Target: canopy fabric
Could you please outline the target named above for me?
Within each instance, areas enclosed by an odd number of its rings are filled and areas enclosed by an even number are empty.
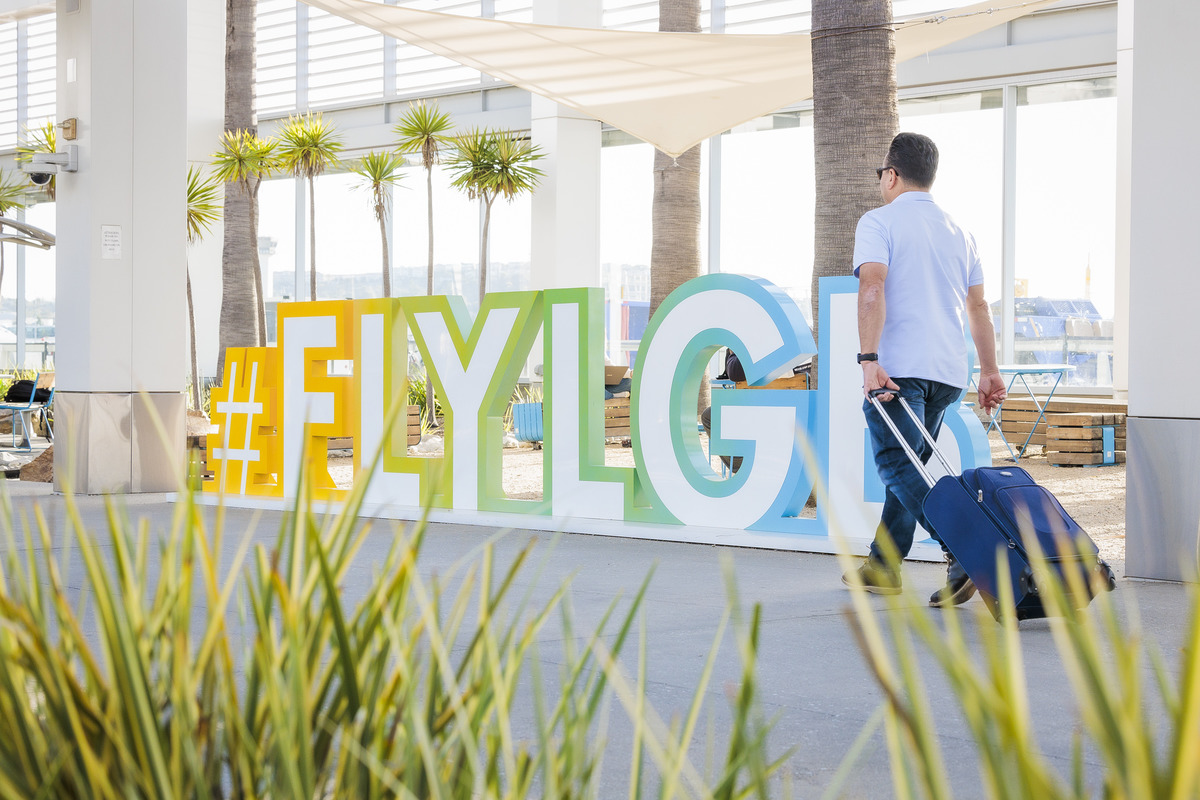
[[[577,110],[634,135],[675,157],[703,140],[738,125],[812,96],[812,60],[809,34],[726,34],[639,32],[555,26],[452,15],[363,0],[302,0],[306,4],[368,27]],[[1011,2],[990,0],[936,15],[896,22],[896,61],[905,61],[1034,11],[1058,0]]]

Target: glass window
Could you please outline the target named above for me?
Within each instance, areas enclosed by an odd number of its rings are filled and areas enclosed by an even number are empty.
[[[471,307],[477,306],[479,229],[481,219],[477,204],[450,185],[450,176],[438,165],[433,171],[434,272],[434,294],[463,295]],[[393,212],[395,221],[394,258],[397,267],[394,274],[393,293],[397,296],[426,294],[428,257],[428,213],[426,187],[426,170],[419,166],[406,169],[401,183],[394,195]]]
[[[1020,363],[1068,363],[1076,368],[1064,379],[1068,385],[1104,387],[1112,385],[1113,323],[1115,296],[1116,100],[1115,77],[1019,88],[1018,93],[1016,177],[1016,272],[1015,359]]]
[[[54,324],[55,320],[56,276],[55,250],[42,250],[32,247],[25,247],[26,343],[25,368],[37,369],[53,366],[55,344]],[[26,210],[25,219],[30,224],[53,233],[55,229],[56,212],[54,203],[46,202],[34,206]],[[6,278],[6,283],[11,280],[15,290],[15,278]]]
[[[648,322],[654,181],[654,148],[621,131],[604,131],[602,139],[600,188],[600,262],[607,303],[606,332],[608,353],[615,363],[630,363]],[[701,201],[701,272],[706,271],[708,258],[706,241],[708,161],[706,143],[701,153],[700,197]]]
[[[900,129],[928,135],[937,144],[939,151],[939,166],[933,194],[939,204],[975,238],[984,265],[986,297],[995,303],[1002,297],[1003,179],[1003,90],[997,90],[913,99],[900,102]]]
[[[256,26],[256,107],[260,114],[292,111],[297,107],[296,52],[296,26],[297,4],[292,0],[258,0]]]
[[[264,293],[269,302],[307,299],[307,288],[303,287],[303,295],[298,295],[295,282],[295,180],[288,178],[281,178],[264,182],[259,191],[259,222],[260,264],[263,271]],[[270,336],[274,334],[269,323]]]
[[[770,280],[788,292],[811,322],[810,288],[814,255],[814,169],[812,113],[771,114],[721,137],[721,271],[750,274]]]

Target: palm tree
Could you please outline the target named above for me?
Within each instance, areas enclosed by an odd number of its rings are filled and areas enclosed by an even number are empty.
[[[225,352],[228,347],[255,345],[259,343],[254,300],[254,275],[253,264],[258,252],[257,241],[251,238],[250,223],[251,198],[246,192],[231,191],[225,186],[223,215],[224,221],[222,264],[222,298],[219,328],[218,380],[223,379]],[[225,0],[226,10],[225,92],[224,132],[244,131],[257,136],[257,123],[255,114],[256,22],[257,0]]]
[[[17,145],[15,158],[18,164],[30,163],[34,154],[39,153],[57,153],[57,128],[53,119],[47,119],[42,125],[34,127],[26,127]],[[49,181],[44,185],[43,190],[51,202],[56,200],[56,177],[54,173],[50,173]]]
[[[400,152],[408,154],[420,153],[426,171],[427,197],[427,295],[432,296],[434,292],[434,239],[432,173],[443,147],[449,146],[451,138],[448,134],[453,125],[449,114],[440,111],[436,103],[428,105],[423,100],[409,105],[408,109],[394,128]],[[436,427],[434,386],[427,374],[426,394],[427,421],[430,427]]]
[[[541,151],[525,138],[514,133],[487,129],[474,129],[456,138],[446,165],[453,177],[452,186],[464,191],[471,200],[479,199],[484,207],[484,220],[480,240],[479,298],[481,308],[486,291],[487,271],[487,246],[492,206],[498,197],[503,196],[510,202],[518,196],[535,189],[543,172],[532,166],[533,162],[543,157]]]
[[[257,323],[256,346],[266,346],[265,304],[262,275],[257,243],[258,235],[258,194],[262,181],[279,168],[274,142],[265,140],[248,131],[240,130],[223,134],[221,142],[223,148],[212,156],[215,177],[222,182],[235,184],[249,199],[247,211],[248,229],[245,233],[250,248]],[[225,311],[223,304],[222,316]]]
[[[428,105],[423,101],[411,104],[394,129],[398,139],[398,146],[401,153],[410,154],[420,153],[422,161],[427,173],[427,217],[428,229],[427,244],[428,254],[427,277],[427,296],[434,294],[434,241],[432,175],[433,168],[439,160],[441,149],[449,145],[453,139],[447,134],[453,127],[450,115],[440,111],[436,104]]]
[[[819,281],[821,277],[852,274],[854,233],[860,216],[881,204],[875,168],[882,164],[889,145],[898,128],[892,0],[812,0],[812,50],[813,66],[816,206],[815,223],[815,256],[811,286],[814,335],[819,331]]]
[[[214,177],[204,178],[199,169],[189,166],[188,176],[186,230],[188,244],[194,244],[202,240],[205,234],[211,230],[211,226],[220,218],[221,208],[219,201],[220,188],[218,179]],[[189,264],[186,268],[186,291],[190,337],[190,347],[193,405],[196,410],[201,410],[196,341],[196,330],[192,287]]]
[[[22,209],[26,207],[25,196],[25,191],[28,185],[21,177],[14,176],[0,169],[0,216],[6,216],[10,210]],[[5,267],[4,253],[2,244],[0,244],[0,289],[2,289]]]
[[[649,315],[653,317],[662,301],[679,286],[701,274],[701,209],[700,186],[701,148],[698,144],[675,159],[656,149],[654,163],[654,189],[652,215],[651,292]],[[700,32],[700,0],[659,0],[659,31]],[[698,398],[698,412],[709,405],[708,380],[703,380]]]
[[[382,252],[383,297],[391,298],[391,275],[386,222],[390,204],[391,195],[390,190],[401,178],[400,170],[405,163],[403,156],[391,151],[370,152],[359,160],[351,170],[363,179],[363,186],[371,190],[373,210],[380,227]]]
[[[278,134],[278,155],[282,168],[298,178],[306,178],[309,186],[310,211],[309,220],[310,248],[310,300],[317,300],[316,279],[315,178],[338,164],[337,154],[343,149],[343,142],[336,136],[334,127],[324,121],[320,113],[309,112],[302,116],[291,115]]]

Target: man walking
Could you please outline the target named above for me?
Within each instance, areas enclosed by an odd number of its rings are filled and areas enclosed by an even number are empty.
[[[938,165],[938,150],[932,140],[920,134],[899,133],[892,141],[883,166],[877,169],[884,206],[865,214],[857,225],[854,256],[855,274],[859,279],[858,313],[864,395],[879,388],[893,391],[880,397],[885,409],[912,448],[926,461],[933,453],[908,415],[893,400],[896,394],[902,395],[935,438],[946,408],[960,397],[968,382],[968,361],[964,329],[968,324],[979,357],[978,401],[986,411],[1005,400],[1005,387],[996,365],[994,325],[984,294],[984,278],[974,239],[935,203],[930,193]],[[889,537],[900,559],[911,550],[916,523],[928,529],[921,507],[928,488],[872,404],[863,402],[877,470],[886,491],[882,517],[867,561],[854,573],[842,576],[846,584],[860,583],[874,593],[893,594],[901,591],[900,565],[889,561],[879,543]],[[948,551],[948,584],[929,599],[933,606],[955,605],[970,599],[976,588]]]

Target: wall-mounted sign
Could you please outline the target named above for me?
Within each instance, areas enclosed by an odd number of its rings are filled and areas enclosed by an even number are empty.
[[[122,231],[121,226],[115,225],[101,225],[101,259],[108,260],[118,260],[122,258]]]
[[[765,386],[816,346],[801,311],[786,294],[768,282],[742,275],[716,274],[694,279],[670,295],[652,319],[639,348],[630,404],[634,467],[604,464],[603,291],[584,288],[489,294],[473,319],[460,298],[446,296],[279,304],[277,347],[229,349],[223,386],[213,391],[212,410],[219,431],[209,437],[209,464],[215,478],[204,487],[231,505],[280,505],[295,494],[303,473],[317,498],[335,502],[345,496],[328,474],[326,438],[353,436],[356,479],[362,479],[381,448],[365,503],[370,515],[412,519],[427,505],[436,510],[432,518],[488,524],[828,552],[832,525],[852,539],[871,537],[883,500],[862,415],[861,370],[857,366],[856,279],[830,278],[821,283],[820,379],[816,390],[714,390],[711,452],[745,459],[739,471],[725,478],[712,468],[697,433],[696,398],[708,360],[726,345],[740,355],[750,385]],[[502,491],[502,419],[539,332],[543,332],[544,501],[510,499]],[[435,384],[445,415],[445,452],[437,457],[408,455],[404,423],[387,427],[388,414],[407,403],[408,340],[410,332]],[[942,436],[952,459],[967,467],[990,461],[987,439],[975,415],[961,407],[949,410]],[[806,516],[803,506],[816,486],[830,498]],[[352,376],[330,375],[329,363],[352,360]],[[929,546],[915,554],[933,556],[941,552]]]

